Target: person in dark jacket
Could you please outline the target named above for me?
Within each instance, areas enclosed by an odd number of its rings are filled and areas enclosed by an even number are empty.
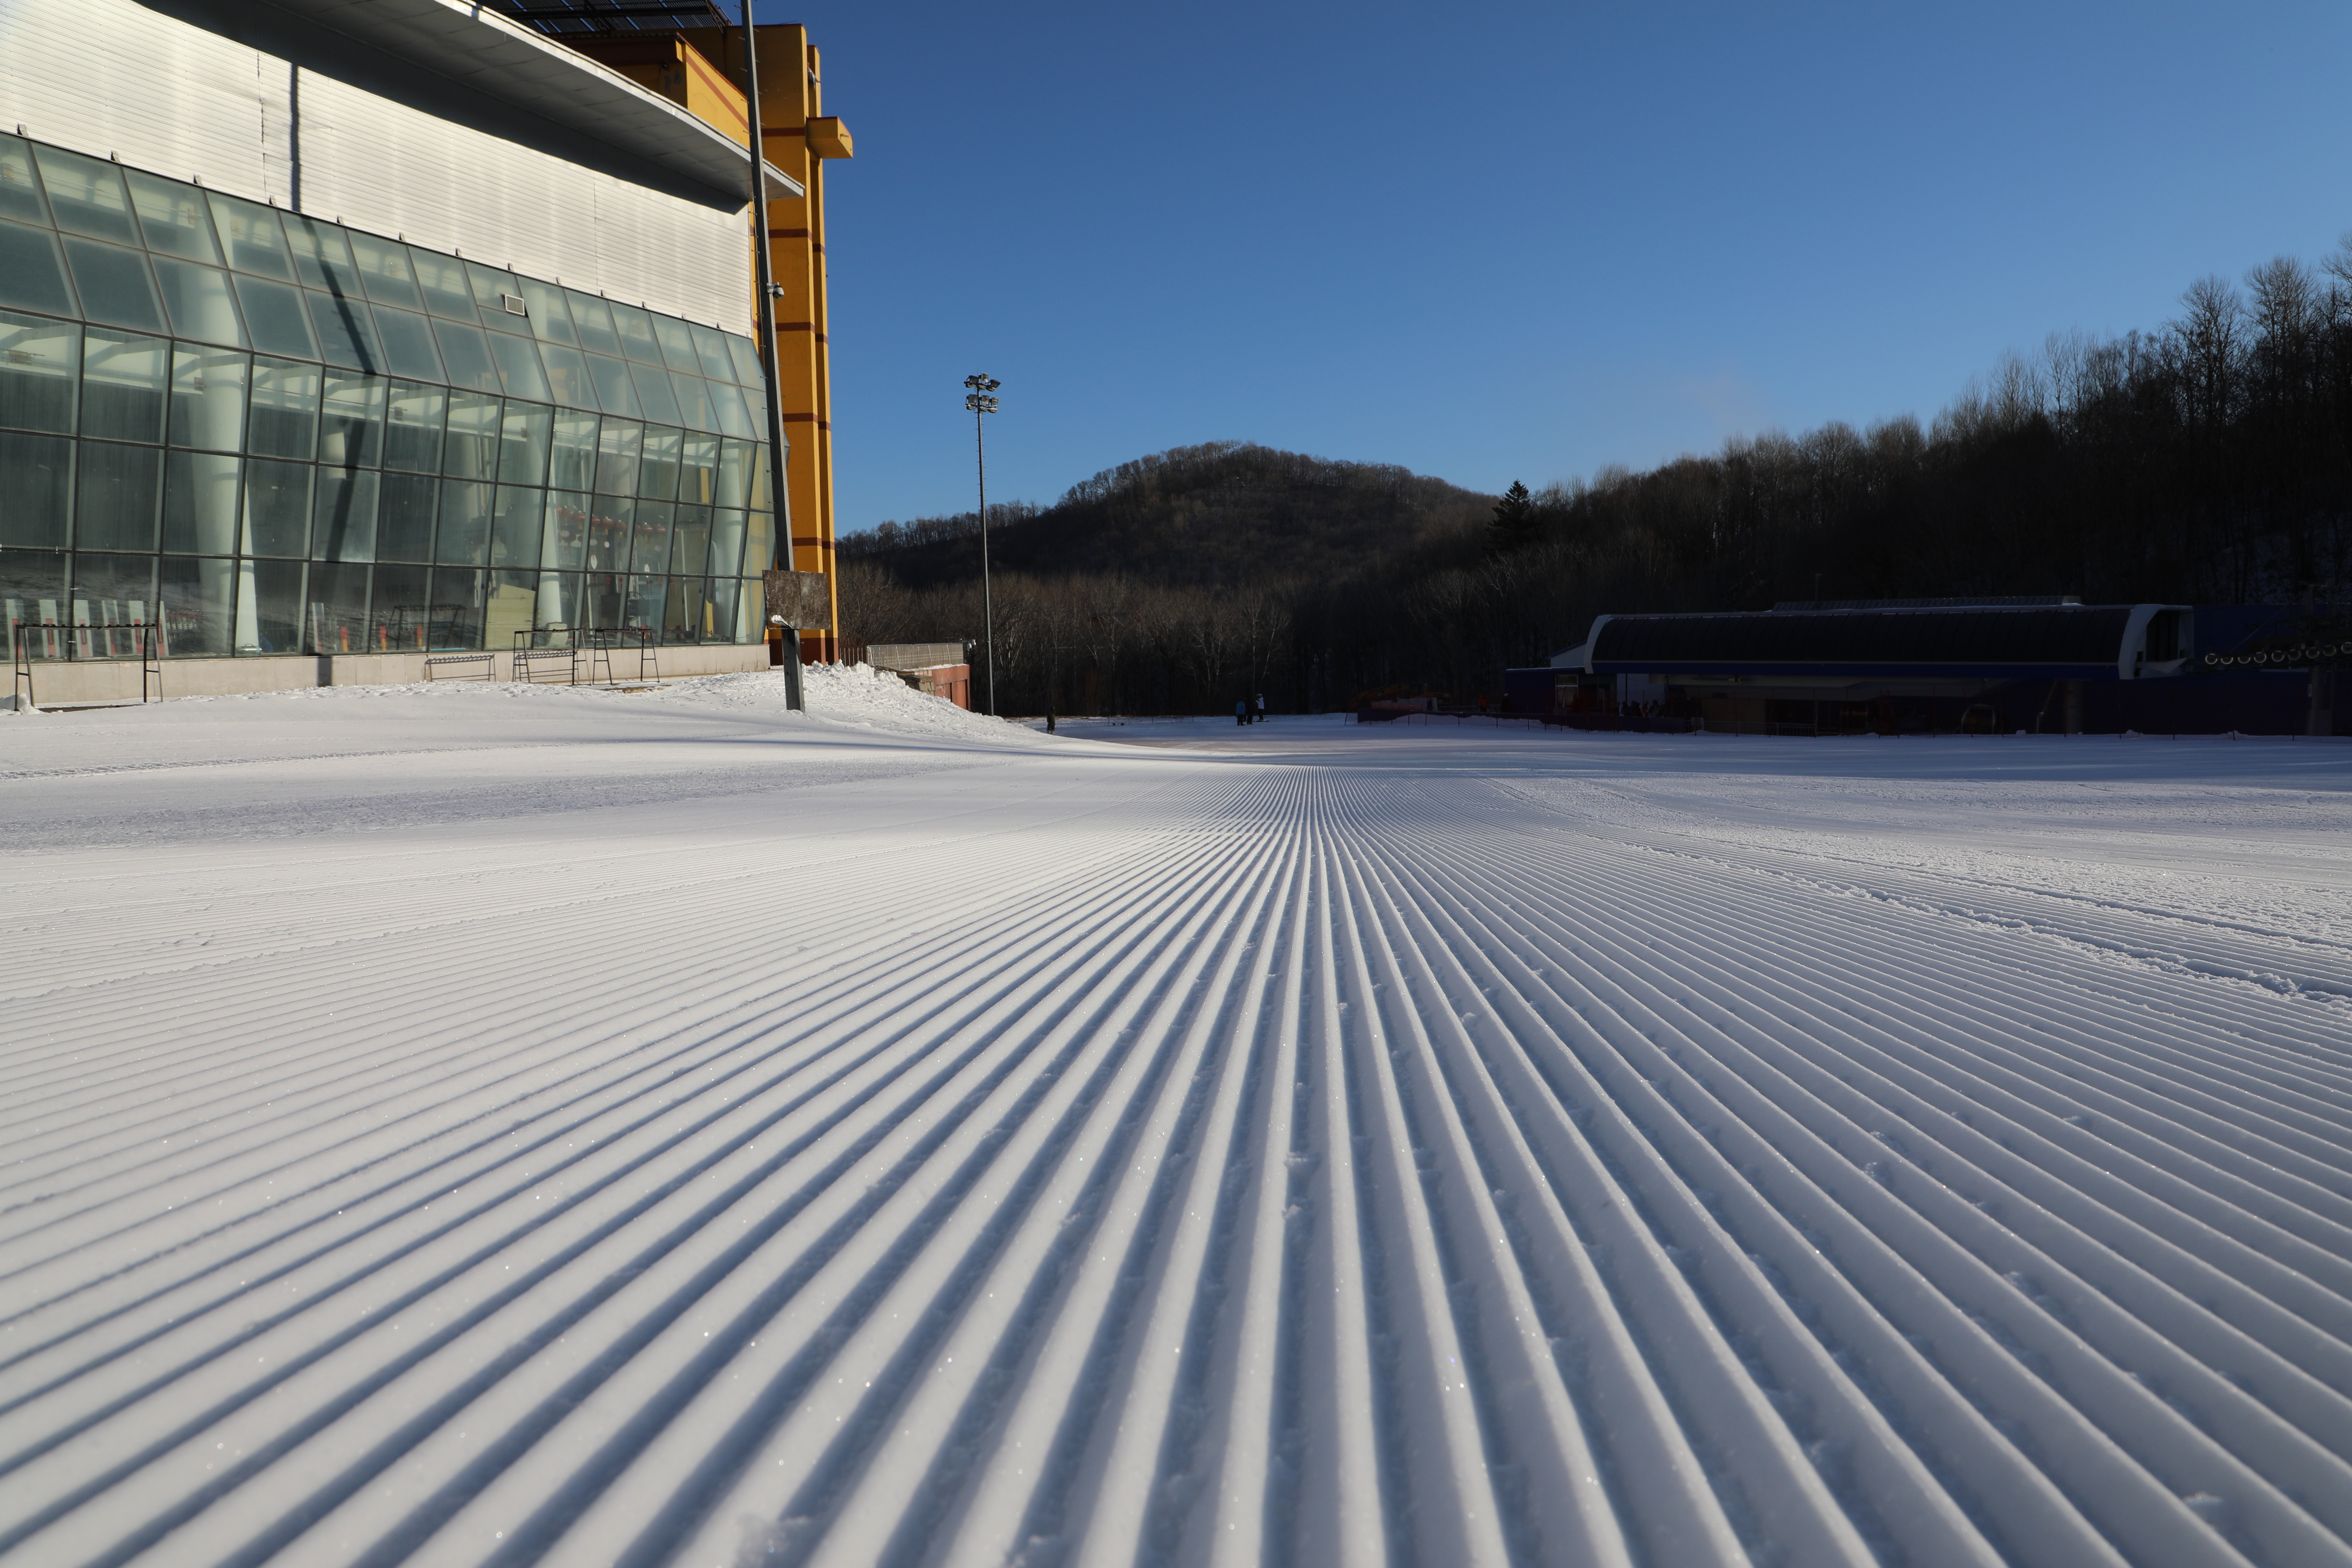
[[[1236,700],[1235,714],[1237,726],[1248,724],[1248,706],[1246,699]]]

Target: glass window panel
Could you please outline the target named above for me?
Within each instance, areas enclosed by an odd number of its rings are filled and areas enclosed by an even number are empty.
[[[734,643],[745,640],[740,620],[740,581],[733,578],[717,578],[710,584],[711,603],[710,616],[712,630],[707,640],[722,643]]]
[[[486,563],[494,514],[494,487],[488,483],[445,479],[437,523],[436,560],[443,565],[482,565]]]
[[[632,381],[647,419],[674,426],[684,422],[677,405],[674,388],[667,374],[654,367],[642,364],[632,364]]]
[[[394,382],[390,384],[386,443],[383,462],[386,468],[429,474],[439,472],[448,394],[439,386]]]
[[[373,375],[328,375],[324,382],[319,460],[340,467],[373,468],[381,461],[388,382]]]
[[[667,580],[662,612],[662,641],[670,644],[690,644],[699,640],[699,625],[707,596],[703,584],[698,579],[675,575]]]
[[[483,647],[495,651],[510,651],[533,630],[537,605],[538,574],[535,569],[492,570],[488,574],[488,586],[483,608]]]
[[[404,245],[355,231],[345,232],[354,266],[367,297],[375,303],[419,312],[425,309],[424,300],[417,288]]]
[[[599,455],[594,489],[601,493],[612,495],[635,495],[642,463],[643,426],[635,423],[607,417],[602,424],[599,437]]]
[[[412,247],[409,252],[416,282],[423,296],[425,309],[435,315],[472,324],[478,321],[462,260]]]
[[[300,561],[246,561],[239,563],[235,645],[238,654],[267,655],[298,652],[300,645],[304,566]]]
[[[705,506],[682,505],[678,508],[673,531],[672,550],[668,569],[673,574],[700,574],[707,571],[712,527],[712,510]]]
[[[484,570],[454,569],[443,565],[433,572],[431,592],[431,621],[427,634],[429,647],[441,650],[478,650],[483,646],[483,616],[490,575]]]
[[[761,447],[744,440],[728,439],[721,443],[711,498],[712,504],[721,508],[742,509],[748,505],[751,487],[751,468],[761,454]]]
[[[0,216],[46,226],[50,221],[34,174],[30,148],[26,142],[14,136],[0,134]]]
[[[487,336],[480,329],[444,320],[433,323],[450,385],[482,392],[496,393],[501,390],[501,382],[489,353]]]
[[[309,554],[313,468],[306,463],[257,460],[247,464],[244,493],[241,554],[298,558]]]
[[[689,431],[685,435],[681,444],[681,472],[677,499],[686,503],[709,505],[717,500],[717,470],[720,443],[718,437],[705,433]]]
[[[68,557],[58,551],[0,550],[0,620],[5,620],[5,648],[12,658],[19,649],[32,658],[56,658],[66,657],[66,633],[26,631],[26,627],[54,626],[71,617],[65,598],[65,573]]]
[[[254,346],[264,351],[313,359],[320,357],[299,289],[240,274],[235,281]]]
[[[697,374],[730,384],[734,382],[734,371],[722,337],[717,329],[687,322],[698,362]]]
[[[631,360],[652,365],[662,365],[664,362],[654,334],[653,319],[646,310],[608,300],[624,356]]]
[[[595,416],[569,409],[557,409],[552,420],[552,460],[548,483],[554,489],[584,491],[593,487],[599,421]]]
[[[84,337],[81,433],[86,437],[160,444],[163,438],[171,351],[168,340],[137,337],[92,327]]]
[[[549,342],[541,342],[540,354],[545,365],[552,395],[557,402],[574,407],[591,409],[600,406],[589,372],[586,358],[578,350]]]
[[[764,442],[754,447],[751,466],[751,490],[750,510],[755,512],[765,512],[773,510],[771,494],[774,474],[772,450]]]
[[[231,452],[243,449],[249,360],[240,353],[174,344],[168,437],[173,446]]]
[[[209,195],[209,200],[230,267],[236,270],[290,283],[294,276],[277,210],[215,193]]]
[[[225,657],[231,652],[237,564],[231,559],[194,559],[169,555],[160,562],[158,574],[163,625],[160,645],[165,657]]]
[[[117,165],[47,146],[35,146],[35,157],[58,228],[135,245],[141,243]]]
[[[748,387],[764,387],[765,373],[755,344],[750,339],[730,333],[722,335],[734,366],[735,379],[742,385]]]
[[[168,552],[223,555],[233,553],[236,543],[242,461],[234,456],[175,451],[168,453],[163,510],[163,548]]]
[[[127,175],[133,204],[147,247],[152,251],[216,267],[221,260],[202,191],[196,187],[137,171],[128,171]]]
[[[288,214],[284,219],[285,232],[299,281],[311,289],[344,296],[357,296],[363,289],[342,230],[339,226],[300,215]]]
[[[667,570],[675,512],[674,504],[640,499],[636,510],[629,566],[633,574],[666,574]]]
[[[663,361],[671,371],[699,376],[702,373],[701,363],[688,323],[669,316],[655,315],[650,318]]]
[[[625,595],[619,622],[624,627],[660,629],[669,580],[665,576],[633,573],[626,579]]]
[[[613,326],[610,311],[606,300],[572,290],[565,290],[581,347],[592,353],[617,356],[623,353],[619,338]]]
[[[769,513],[754,512],[750,514],[742,569],[748,578],[774,568],[774,544],[772,517]]]
[[[308,574],[304,651],[328,655],[369,652],[367,608],[370,571],[366,564],[312,564]]]
[[[323,357],[330,363],[351,369],[380,371],[385,367],[385,359],[368,305],[356,298],[304,290]]]
[[[67,281],[57,237],[47,231],[0,220],[0,304],[72,317],[79,313]]]
[[[716,575],[731,577],[741,570],[747,516],[741,510],[721,509],[713,512],[708,569]]]
[[[81,355],[81,328],[76,323],[0,312],[0,426],[67,434],[74,430],[79,371]]]
[[[755,438],[759,426],[754,423],[755,412],[748,403],[743,390],[730,383],[710,382],[709,386],[719,429],[730,437],[745,439]],[[764,409],[757,411],[759,417],[764,417]]]
[[[488,339],[491,353],[498,366],[502,388],[508,395],[544,403],[552,398],[541,365],[537,346],[531,339],[491,332]]]
[[[546,507],[546,492],[538,489],[501,485],[497,494],[489,561],[494,567],[537,567],[541,555],[541,537]]]
[[[369,647],[374,652],[424,652],[430,647],[433,619],[430,600],[430,569],[422,565],[378,565],[373,573]]]
[[[444,447],[443,473],[454,479],[492,480],[498,469],[500,399],[472,393],[452,393],[449,399],[446,437]]]
[[[373,309],[389,371],[394,375],[439,382],[445,377],[430,321],[424,316],[379,304]]]
[[[572,646],[572,639],[567,634],[571,628],[583,624],[580,576],[575,573],[541,572],[538,576],[535,624],[540,635],[532,639],[535,646],[555,647]],[[554,636],[547,635],[551,628],[561,628]]]
[[[530,279],[522,279],[520,285],[521,293],[529,303],[529,322],[534,333],[543,342],[578,347],[578,341],[564,298],[564,291],[558,287]]]
[[[674,500],[677,493],[680,447],[683,439],[683,431],[650,425],[646,430],[638,490],[641,496],[660,500]]]
[[[714,431],[719,428],[710,396],[709,384],[700,378],[674,373],[670,378],[677,394],[682,423],[697,431]]]
[[[157,543],[163,452],[158,448],[87,440],[79,443],[79,470],[76,490],[75,545],[78,549],[152,551]]]
[[[7,497],[7,504],[0,507],[0,545],[61,549],[67,542],[68,500],[70,494],[74,443],[63,437],[0,432],[0,496]]]
[[[234,300],[230,275],[223,270],[166,257],[154,258],[156,272],[175,333],[181,337],[240,347],[247,342]]]
[[[435,517],[437,508],[439,480],[428,476],[385,473],[381,480],[375,551],[378,561],[425,563],[432,559]]]
[[[583,492],[554,490],[548,492],[540,563],[542,568],[578,571],[584,563],[590,520],[590,500]]]
[[[321,385],[321,371],[316,365],[257,357],[254,363],[247,450],[256,455],[308,460],[314,455]]]
[[[635,505],[634,499],[600,496],[593,497],[587,529],[584,564],[593,573],[614,574],[625,572],[631,532],[635,527]],[[598,624],[618,624],[608,619]]]
[[[552,422],[555,411],[551,407],[509,399],[506,404],[502,422],[498,479],[504,484],[541,486],[547,482]]]
[[[467,261],[464,265],[472,298],[485,322],[504,328],[509,321],[516,330],[529,331],[525,318],[509,315],[505,303],[507,297],[522,297],[520,281],[514,273],[473,261]]]
[[[155,609],[154,595],[155,558],[152,553],[128,554],[85,553],[78,551],[72,563],[73,620],[87,626],[121,626],[153,622]],[[136,658],[141,650],[138,636],[127,631],[84,633],[79,640],[78,658]]]
[[[168,331],[146,257],[142,252],[76,237],[67,237],[64,245],[86,319],[149,331]]]
[[[366,563],[375,559],[380,475],[373,471],[324,468],[319,469],[313,518],[311,554],[320,559],[350,563]]]
[[[605,412],[634,418],[642,416],[642,408],[636,396],[629,366],[623,361],[590,353],[587,357],[591,377],[594,384],[598,402]]]

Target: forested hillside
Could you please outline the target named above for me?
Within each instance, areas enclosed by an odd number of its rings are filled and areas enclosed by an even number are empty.
[[[1390,467],[1339,463],[1231,443],[1173,450],[1096,476],[1051,506],[991,509],[1002,708],[1222,711],[1247,690],[1286,708],[1338,706],[1374,690],[1496,691],[1503,667],[1542,660],[1606,611],[1761,607],[1780,599],[2073,593],[2097,601],[2345,603],[2352,569],[2352,238],[2345,247],[2316,268],[2285,258],[2252,269],[2242,289],[2216,278],[2191,286],[2174,321],[2112,340],[2054,335],[2037,357],[2011,356],[1924,426],[1913,416],[1750,437],[1639,474],[1621,468],[1496,500]],[[883,527],[843,541],[844,629],[862,641],[976,637],[981,630],[976,520],[970,516]]]

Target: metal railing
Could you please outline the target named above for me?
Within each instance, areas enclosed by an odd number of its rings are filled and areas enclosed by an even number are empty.
[[[127,623],[17,623],[11,627],[12,703],[22,689],[22,708],[37,708],[33,672],[37,664],[93,661],[110,662],[137,658],[141,666],[141,704],[148,702],[151,681],[156,701],[163,697],[157,623],[131,622]],[[105,652],[91,652],[91,633],[106,633]],[[114,651],[118,633],[131,633],[129,652]],[[42,645],[43,650],[36,656],[35,643]]]

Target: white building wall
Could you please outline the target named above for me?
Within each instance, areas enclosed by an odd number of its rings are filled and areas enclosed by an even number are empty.
[[[281,206],[300,211],[743,333],[751,331],[751,249],[745,212],[725,213],[598,173],[315,74],[272,57],[124,0],[0,0],[0,130],[22,125],[27,137]]]

